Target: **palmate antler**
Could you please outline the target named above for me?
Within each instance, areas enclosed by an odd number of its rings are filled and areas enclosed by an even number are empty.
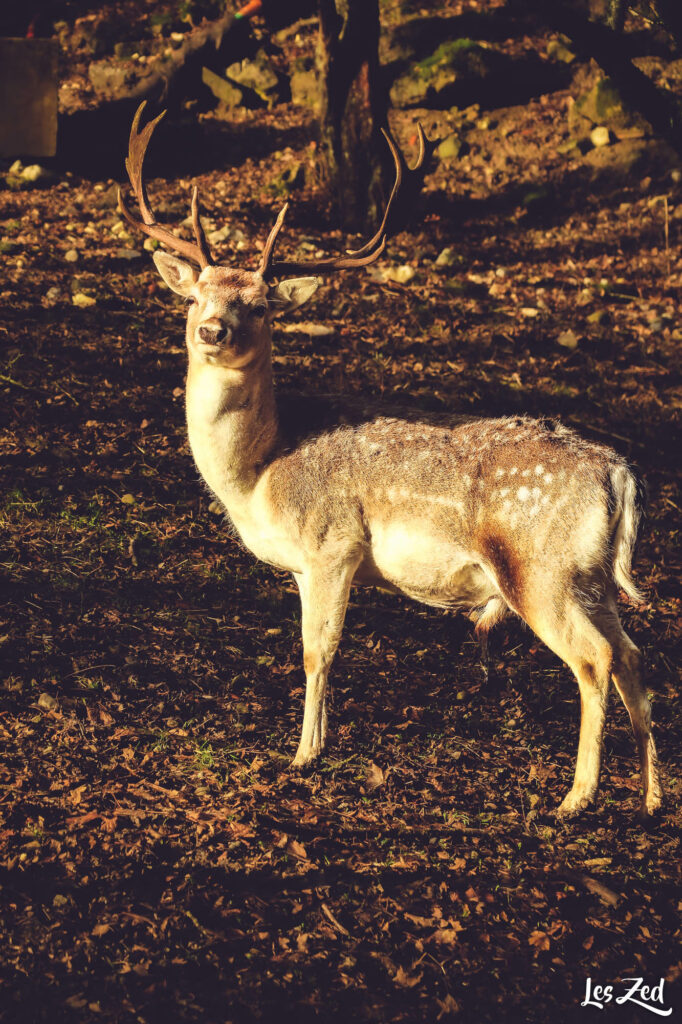
[[[288,203],[281,209],[264,247],[258,270],[264,279],[287,274],[311,274],[358,268],[374,263],[384,251],[387,239],[393,233],[398,222],[399,200],[404,210],[407,201],[415,199],[422,186],[429,158],[436,145],[425,138],[422,126],[418,125],[419,153],[415,167],[409,168],[393,137],[387,129],[382,129],[392,154],[395,167],[395,180],[381,225],[373,237],[360,249],[335,257],[312,261],[282,261],[274,259],[274,248],[288,208]],[[131,128],[126,170],[142,216],[141,222],[134,217],[119,188],[119,210],[130,225],[143,231],[169,248],[198,263],[201,268],[215,265],[199,218],[198,189],[193,189],[191,209],[195,239],[194,243],[179,238],[156,222],[148,200],[143,175],[143,162],[150,139],[156,126],[165,114],[165,110],[140,131],[139,126],[145,102],[136,111]]]

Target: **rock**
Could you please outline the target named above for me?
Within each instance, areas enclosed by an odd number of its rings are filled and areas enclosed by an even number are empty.
[[[576,300],[576,306],[582,306],[588,305],[595,300],[595,292],[589,288],[583,288],[578,294]]]
[[[371,266],[367,268],[371,278],[380,283],[385,283],[390,282],[402,284],[406,284],[413,280],[416,275],[414,268],[407,264],[405,265],[391,266],[385,267],[376,266]]]
[[[9,255],[15,254],[21,250],[21,245],[15,241],[10,239],[2,239],[0,242],[0,254]]]
[[[315,69],[308,70],[295,70],[290,78],[291,100],[294,105],[306,107],[317,112],[320,106],[321,96]]]
[[[577,99],[569,106],[568,119],[570,134],[579,139],[588,139],[593,129],[599,126],[608,128],[618,139],[641,137],[650,133],[650,128],[640,115],[636,114],[627,107],[613,82],[607,78],[601,78],[585,95]]]
[[[609,129],[605,126],[597,126],[590,132],[590,140],[593,146],[597,148],[603,147],[609,145],[611,138]]]
[[[223,506],[220,502],[216,500],[212,500],[208,506],[208,511],[213,514],[218,516],[222,516],[224,514],[225,510]]]
[[[138,250],[126,248],[121,248],[113,250],[113,257],[130,262],[142,258],[142,253]]]
[[[600,309],[593,312],[587,316],[587,322],[597,326],[607,323],[609,318],[608,312]]]
[[[61,292],[60,288],[56,286],[52,286],[47,292],[45,296],[45,299],[48,305],[52,306],[56,304],[59,300],[61,296]]]
[[[55,894],[52,902],[54,907],[58,909],[62,908],[68,905],[69,901],[68,897],[61,894]]]
[[[17,159],[11,165],[8,172],[10,175],[20,177],[23,169],[23,165],[21,160]]]
[[[82,308],[87,308],[96,304],[96,299],[82,292],[77,292],[72,295],[72,304],[77,307]]]
[[[425,106],[448,107],[454,102],[452,95],[454,85],[486,78],[506,60],[502,55],[469,39],[457,39],[443,42],[426,58],[413,66],[393,83],[390,93],[393,104],[398,107]]]
[[[40,693],[37,703],[44,710],[50,711],[56,709],[58,705],[56,698],[47,692]]]
[[[152,252],[159,248],[160,244],[161,243],[157,240],[149,237],[144,240],[143,245],[144,250]]]
[[[438,269],[447,269],[461,262],[461,258],[451,247],[446,247],[440,252],[433,265]]]
[[[134,496],[130,493],[126,493],[121,496],[120,500],[123,504],[131,506],[136,504],[136,500]]]
[[[440,142],[436,150],[437,155],[441,160],[448,161],[457,159],[462,153],[464,149],[464,145],[463,141],[457,134],[453,133]]]
[[[277,100],[279,91],[279,81],[266,53],[261,48],[252,59],[245,59],[231,64],[226,70],[226,77],[240,86],[251,90],[259,97],[270,105]]]
[[[557,344],[570,350],[576,349],[578,345],[578,338],[572,330],[566,330],[557,337]]]
[[[305,170],[303,165],[300,161],[292,164],[284,169],[272,179],[268,187],[276,195],[280,196],[287,195],[304,185],[305,181]]]
[[[65,253],[64,258],[66,262],[73,263],[77,262],[79,258],[79,254],[77,250],[73,249],[70,249]]]
[[[546,50],[548,57],[562,62],[568,64],[572,63],[575,59],[576,55],[572,51],[564,42],[559,39],[549,40]]]
[[[23,180],[31,183],[35,183],[42,180],[52,179],[53,175],[39,164],[32,164],[23,168],[20,175]]]
[[[222,106],[229,110],[242,104],[244,97],[244,93],[232,83],[221,77],[205,67],[202,70],[202,80],[220,102]]]
[[[118,186],[115,182],[108,188],[97,195],[93,202],[93,206],[98,209],[117,209],[118,205]]]

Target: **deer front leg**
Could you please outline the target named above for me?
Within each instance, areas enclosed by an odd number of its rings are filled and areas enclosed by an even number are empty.
[[[294,574],[300,592],[302,611],[302,629],[306,691],[302,732],[298,750],[292,763],[295,768],[309,763],[319,756],[326,744],[327,726],[326,692],[329,669],[340,640],[352,580],[358,563],[357,559],[311,569],[302,574]]]

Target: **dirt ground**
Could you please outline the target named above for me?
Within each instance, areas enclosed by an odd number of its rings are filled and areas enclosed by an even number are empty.
[[[680,319],[682,182],[653,145],[628,172],[565,152],[570,89],[532,97],[524,106],[481,112],[458,162],[435,164],[413,226],[391,241],[382,269],[408,265],[416,274],[405,284],[378,281],[364,270],[330,280],[275,338],[277,386],[285,397],[307,393],[466,413],[553,415],[633,459],[647,478],[651,501],[635,574],[647,601],[621,605],[627,630],[644,650],[667,801],[661,819],[646,829],[633,820],[640,785],[635,745],[623,706],[610,701],[599,804],[577,822],[560,823],[551,815],[571,783],[580,705],[572,674],[519,623],[494,634],[495,678],[485,684],[470,623],[383,593],[355,590],[332,676],[331,745],[318,767],[303,775],[289,768],[301,726],[304,687],[297,592],[289,576],[252,560],[214,512],[189,456],[184,419],[183,307],[162,284],[140,239],[122,234],[113,185],[123,179],[123,155],[106,177],[91,178],[72,165],[30,192],[0,188],[0,315],[3,494],[0,731],[0,1020],[22,1022],[481,1021],[564,1022],[602,1020],[598,1009],[583,1006],[587,979],[624,991],[622,978],[665,979],[665,1006],[681,1014],[680,891]],[[281,201],[276,178],[287,166],[314,158],[312,117],[289,104],[228,121],[188,114],[162,126],[149,196],[170,224],[186,218],[190,183],[199,184],[210,228],[231,230],[214,248],[225,261],[252,268]],[[307,184],[293,195],[281,253],[313,248],[334,253],[347,245],[319,191]],[[613,1022],[651,1020],[651,1012],[629,1004],[608,1007]],[[418,113],[393,113],[393,128],[407,149]],[[447,129],[447,114],[423,113],[427,127]],[[451,248],[451,266],[434,265],[443,249]],[[336,333],[317,336],[309,324],[334,326]],[[527,38],[516,44],[543,49],[548,40]]]

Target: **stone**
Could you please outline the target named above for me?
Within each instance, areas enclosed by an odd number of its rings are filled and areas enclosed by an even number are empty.
[[[58,705],[58,701],[50,693],[44,692],[40,694],[37,704],[44,710],[50,711],[56,709]]]
[[[641,116],[633,112],[627,107],[613,82],[607,78],[600,78],[586,94],[578,98],[569,107],[568,114],[569,132],[578,139],[588,139],[593,129],[600,126],[608,129],[618,138],[635,138],[650,134],[650,128]]]
[[[246,59],[234,63],[226,68],[226,77],[241,86],[253,91],[263,100],[269,103],[277,99],[278,89],[278,78],[264,50],[260,49],[252,59]]]
[[[557,344],[570,350],[576,349],[578,345],[578,338],[572,330],[567,330],[562,332],[561,332],[557,338]]]
[[[466,105],[462,97],[466,94],[479,91],[480,85],[484,80],[501,76],[504,70],[510,74],[509,61],[505,55],[487,46],[483,46],[469,39],[464,38],[444,41],[425,59],[412,65],[408,71],[396,78],[390,90],[391,100],[394,106],[401,107],[425,106],[443,109],[453,104]]]
[[[451,247],[445,247],[440,253],[434,262],[434,266],[439,269],[447,269],[461,262],[461,258]]]
[[[74,263],[78,261],[79,257],[78,251],[74,249],[70,249],[65,253],[64,258],[66,262]]]
[[[596,126],[590,134],[590,140],[595,148],[599,148],[609,145],[611,138],[609,130],[606,126]]]
[[[444,161],[451,161],[457,159],[463,151],[463,142],[455,132],[440,142],[436,150],[437,156]]]
[[[57,143],[58,83],[58,44],[56,40],[40,39],[0,39],[0,107],[2,114],[0,121],[0,158],[21,155],[39,157],[55,156]]]
[[[233,83],[229,82],[209,69],[205,67],[202,70],[202,80],[208,87],[219,102],[227,109],[231,109],[242,104],[244,97],[243,91],[236,87]]]
[[[142,257],[142,253],[138,250],[127,248],[120,248],[114,250],[112,255],[116,258],[121,259],[125,261],[130,262],[140,259]]]
[[[82,292],[77,292],[72,295],[72,304],[79,308],[87,308],[96,304],[96,299]]]
[[[321,96],[316,71],[312,70],[295,70],[290,78],[291,100],[294,105],[306,107],[316,112],[320,109]]]
[[[572,63],[575,59],[576,55],[564,42],[559,39],[549,40],[546,52],[549,57],[567,64]]]
[[[23,168],[20,175],[23,180],[32,183],[51,178],[52,176],[50,172],[38,164],[31,164]]]

